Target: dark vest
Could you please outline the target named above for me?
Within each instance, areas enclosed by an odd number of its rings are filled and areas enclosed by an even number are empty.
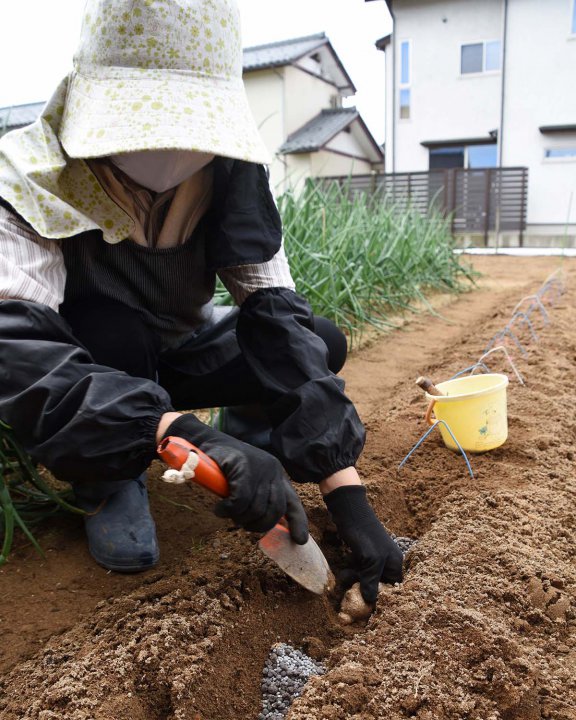
[[[185,243],[173,248],[157,249],[143,247],[129,240],[114,244],[105,243],[100,230],[83,233],[61,241],[67,273],[64,303],[73,303],[98,296],[122,302],[141,311],[147,322],[163,339],[165,346],[174,346],[185,336],[210,320],[217,270],[227,268],[265,262],[273,257],[280,248],[282,235],[280,218],[269,188],[268,177],[262,165],[217,157],[214,162],[214,190],[211,208]]]

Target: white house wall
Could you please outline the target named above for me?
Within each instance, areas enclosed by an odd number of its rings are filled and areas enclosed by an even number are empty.
[[[338,152],[345,153],[356,158],[365,158],[367,154],[368,149],[361,143],[354,130],[354,125],[352,125],[348,131],[345,130],[339,133],[327,144],[327,148]]]
[[[557,225],[560,234],[566,221],[572,193],[571,223],[576,223],[576,158],[544,159],[546,148],[576,146],[576,134],[541,134],[539,126],[576,125],[576,36],[570,34],[572,0],[549,0],[545,4],[538,0],[509,0],[506,84],[503,142],[503,165],[508,166],[520,165],[529,167],[528,224],[533,225]]]
[[[285,91],[284,68],[279,68],[252,72],[244,74],[244,82],[250,107],[265,144],[273,159],[270,170],[272,188],[282,187],[285,175],[285,167],[281,158],[277,158],[275,154],[286,138],[285,107],[284,95]]]
[[[327,109],[331,107],[331,98],[339,94],[337,88],[332,85],[301,70],[289,66],[285,69],[285,91],[286,95],[285,112],[285,130],[287,136],[298,130],[319,113],[321,109]]]
[[[395,34],[396,114],[396,172],[428,170],[430,153],[420,144],[424,140],[434,140],[488,137],[488,133],[498,127],[500,102],[500,71],[462,76],[460,72],[461,45],[500,39],[502,34],[502,0],[448,0],[424,2],[420,0],[402,0],[394,7],[396,14]],[[411,80],[411,119],[398,120],[401,42],[410,41]],[[393,48],[392,43],[386,50],[389,67]],[[387,149],[391,147],[391,137],[387,136]]]
[[[325,150],[311,154],[311,164],[312,174],[314,177],[337,176],[346,176],[352,174],[368,174],[372,171],[370,163],[363,160],[353,159],[332,153]]]
[[[312,175],[312,166],[311,159],[312,155],[309,153],[286,155],[284,158],[286,165],[286,181],[284,189],[291,189],[297,192],[302,188],[307,178]]]
[[[319,113],[321,109],[331,108],[331,97],[339,92],[334,86],[293,67],[287,66],[246,73],[244,79],[249,104],[264,141],[273,158],[270,168],[270,179],[273,190],[277,195],[288,187],[301,186],[302,178],[310,176],[311,172],[309,155],[285,156],[275,155],[278,149],[290,134],[298,130]]]
[[[344,176],[351,174],[369,174],[372,169],[368,161],[352,159],[323,150],[318,152],[289,155],[285,157],[286,163],[288,180],[286,185],[286,189],[290,188],[297,192],[301,190],[307,178],[311,177]]]

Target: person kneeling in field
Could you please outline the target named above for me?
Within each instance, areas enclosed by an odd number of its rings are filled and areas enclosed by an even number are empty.
[[[270,160],[251,116],[243,86],[238,10],[233,0],[88,0],[73,70],[62,82],[35,124],[6,134],[0,142],[0,416],[33,458],[73,486],[79,506],[95,513],[84,520],[93,559],[112,571],[133,572],[152,567],[160,557],[144,477],[163,437],[180,436],[197,445],[221,466],[232,492],[215,510],[249,531],[266,532],[285,514],[294,540],[303,544],[308,538],[307,518],[290,480],[317,483],[342,538],[351,550],[354,565],[349,581],[359,580],[365,600],[375,602],[379,581],[400,581],[403,555],[375,516],[354,466],[365,442],[363,427],[337,376],[346,356],[346,338],[330,321],[314,317],[307,302],[296,293],[283,248],[281,224],[263,164]],[[174,408],[188,409],[223,406],[223,433]],[[216,276],[224,283],[238,307],[222,311],[212,305]]]

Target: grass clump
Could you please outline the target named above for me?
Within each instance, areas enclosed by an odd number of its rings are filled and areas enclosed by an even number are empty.
[[[385,327],[392,325],[389,317],[407,311],[416,311],[415,300],[429,306],[424,293],[431,290],[456,292],[464,289],[463,279],[471,279],[471,273],[454,253],[454,241],[450,233],[449,220],[433,212],[426,218],[413,208],[401,209],[384,198],[375,198],[366,193],[352,193],[335,183],[326,187],[309,181],[301,193],[288,192],[279,197],[278,204],[283,224],[285,245],[297,291],[307,298],[316,314],[328,317],[348,333],[353,343],[366,325]],[[219,302],[232,302],[221,289]]]
[[[30,530],[31,526],[63,509],[82,514],[84,513],[70,504],[71,491],[58,491],[43,479],[27,454],[15,439],[9,427],[0,421],[0,533],[2,540],[0,551],[0,565],[5,563],[12,546],[14,530],[18,526],[40,554],[44,554]]]

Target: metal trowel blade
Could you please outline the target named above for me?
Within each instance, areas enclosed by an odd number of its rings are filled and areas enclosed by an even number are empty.
[[[288,575],[298,583],[313,593],[320,595],[334,588],[335,580],[324,554],[311,535],[304,545],[300,545],[294,542],[287,527],[279,523],[259,540],[258,544],[261,550],[272,560]]]

